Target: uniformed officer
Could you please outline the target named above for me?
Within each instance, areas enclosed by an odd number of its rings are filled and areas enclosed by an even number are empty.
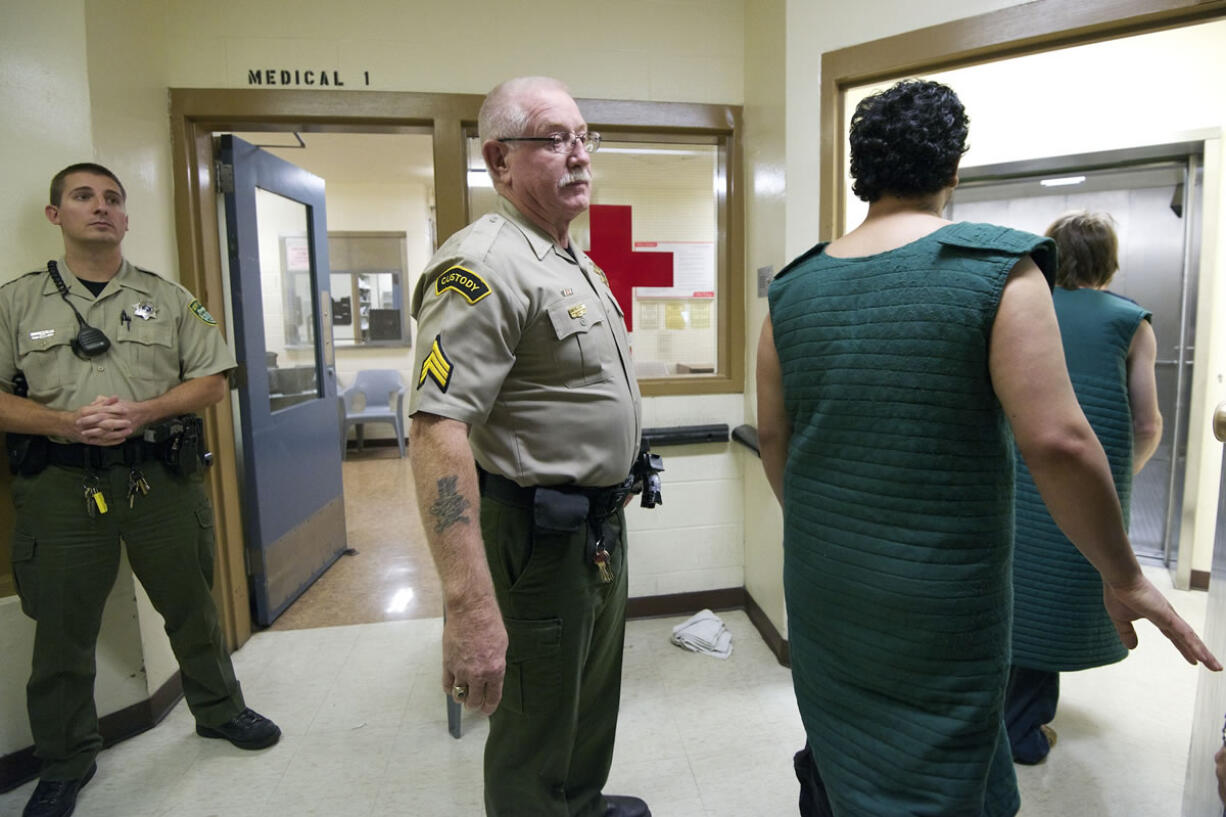
[[[66,254],[46,267],[0,286],[0,430],[8,431],[16,521],[12,547],[14,577],[24,612],[37,622],[27,701],[36,754],[42,761],[41,779],[23,813],[25,817],[56,817],[72,813],[78,791],[93,776],[102,744],[93,697],[95,648],[104,604],[116,576],[122,538],[133,570],[159,612],[180,667],[184,693],[201,736],[226,739],[240,748],[257,749],[275,744],[281,732],[272,722],[246,707],[224,643],[211,593],[214,549],[211,508],[203,488],[196,423],[184,416],[223,399],[235,361],[209,311],[182,287],[125,261],[120,246],[128,227],[125,190],[113,173],[98,164],[84,163],[68,167],[53,178],[46,218],[61,229]]]
[[[494,817],[650,817],[643,800],[602,794],[611,763],[619,702],[627,577],[622,485],[640,445],[640,403],[623,317],[602,273],[567,235],[570,222],[590,205],[590,155],[599,145],[563,84],[550,78],[511,79],[491,91],[478,114],[482,153],[499,196],[496,208],[453,236],[436,252],[415,293],[414,312],[419,324],[416,385],[410,401],[412,462],[426,533],[444,588],[443,686],[455,698],[491,714],[484,761],[486,814]]]

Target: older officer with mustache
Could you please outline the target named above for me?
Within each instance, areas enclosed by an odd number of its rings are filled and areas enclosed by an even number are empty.
[[[491,714],[484,761],[486,814],[492,817],[651,817],[642,799],[603,795],[612,759],[620,690],[627,579],[623,485],[638,450],[641,432],[640,402],[622,313],[602,273],[569,237],[568,225],[590,205],[590,155],[600,146],[562,82],[531,76],[509,80],[489,93],[478,116],[482,153],[499,196],[496,208],[453,236],[436,252],[414,295],[414,314],[420,326],[409,445],[419,504],[444,591],[443,686],[455,699]]]

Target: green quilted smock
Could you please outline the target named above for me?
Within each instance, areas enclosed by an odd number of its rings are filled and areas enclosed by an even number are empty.
[[[1106,613],[1100,576],[1055,524],[1040,497],[1027,468],[1018,457],[1014,581],[1013,664],[1054,672],[1079,670],[1117,662],[1128,655]],[[1138,325],[1151,314],[1130,300],[1110,293],[1090,289],[1068,290],[1058,287],[1053,295],[1069,372],[1078,400],[1106,452],[1127,524],[1132,481],[1132,418],[1129,401],[1126,358]]]
[[[1012,436],[989,379],[988,341],[1006,277],[1018,261],[1030,253],[1050,278],[1055,255],[1051,240],[991,225],[957,223],[889,252],[861,258],[832,258],[816,247],[784,270],[769,289],[769,303],[791,433],[784,483],[784,580],[794,687],[807,736],[836,817],[995,817],[1017,813],[1019,798],[1001,712],[1009,662],[1010,590],[1014,458]]]

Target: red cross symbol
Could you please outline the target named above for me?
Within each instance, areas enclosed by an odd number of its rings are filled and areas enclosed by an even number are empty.
[[[591,248],[587,254],[607,274],[610,288],[624,312],[628,332],[633,330],[632,288],[638,286],[669,287],[673,284],[673,252],[637,252],[632,250],[631,207],[627,205],[594,205],[589,208],[589,220]]]

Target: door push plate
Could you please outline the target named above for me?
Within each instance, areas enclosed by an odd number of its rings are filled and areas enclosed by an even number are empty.
[[[330,367],[334,366],[334,350],[332,330],[332,301],[329,291],[325,290],[321,294],[321,338],[323,342],[323,358],[325,366]]]

